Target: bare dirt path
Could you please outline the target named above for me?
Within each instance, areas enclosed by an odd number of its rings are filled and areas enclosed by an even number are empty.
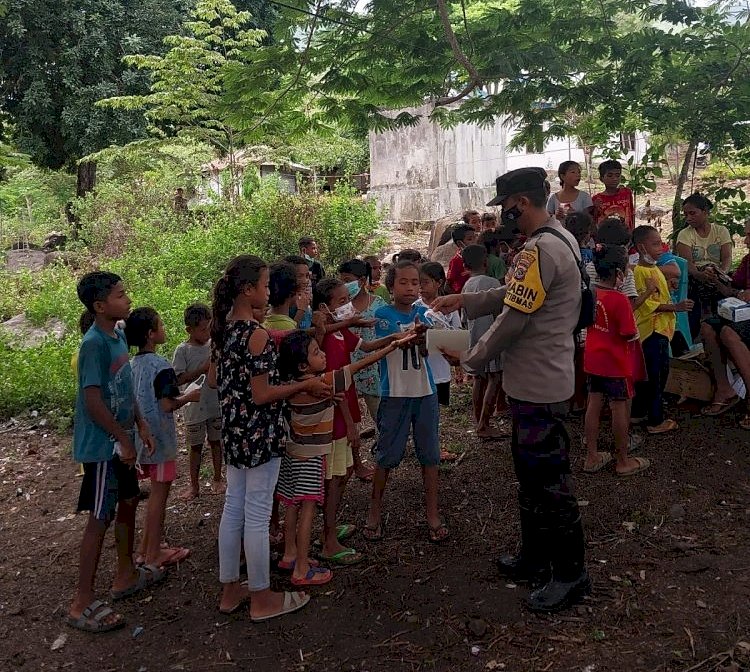
[[[470,432],[467,392],[459,394],[442,421],[443,446],[465,454],[458,465],[442,473],[442,502],[452,541],[441,548],[427,543],[418,466],[409,458],[397,472],[387,491],[386,540],[376,545],[355,536],[354,543],[369,556],[361,566],[336,571],[333,583],[314,591],[314,600],[304,612],[266,624],[252,625],[244,614],[229,618],[219,615],[216,541],[222,497],[207,495],[188,505],[173,499],[167,518],[169,540],[190,547],[194,553],[162,585],[120,606],[129,621],[125,630],[95,637],[72,631],[63,624],[75,576],[83,516],[72,516],[80,482],[68,457],[69,436],[4,426],[0,439],[0,670],[69,670],[153,672],[164,670],[358,670],[394,672],[420,670],[601,671],[605,670],[692,671],[750,669],[750,619],[750,435],[737,428],[737,416],[708,419],[692,416],[687,408],[677,411],[683,429],[673,437],[647,441],[643,453],[653,460],[652,470],[631,480],[619,479],[611,472],[585,477],[581,472],[580,423],[571,422],[577,493],[582,505],[594,593],[585,604],[559,616],[535,617],[520,606],[526,591],[497,578],[492,559],[514,547],[517,533],[515,486],[507,442],[482,443]],[[344,519],[362,524],[370,494],[367,485],[355,481],[347,491]],[[104,595],[112,575],[113,541],[109,538],[97,587]],[[68,635],[63,646],[53,652],[50,647],[61,634]],[[273,583],[286,587],[286,578],[274,572]],[[175,489],[184,484],[185,457],[181,455],[182,476]]]

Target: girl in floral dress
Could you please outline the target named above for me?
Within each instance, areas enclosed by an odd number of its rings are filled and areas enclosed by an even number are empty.
[[[331,388],[318,377],[281,386],[277,365],[277,353],[272,340],[254,317],[254,311],[267,307],[269,275],[267,265],[258,257],[243,255],[232,260],[215,286],[211,332],[213,347],[213,357],[208,383],[218,387],[221,410],[224,455],[227,466],[227,486],[219,533],[220,580],[223,588],[219,609],[223,613],[233,613],[249,600],[251,621],[264,621],[303,608],[310,600],[304,592],[274,592],[270,590],[269,541],[269,525],[274,491],[285,446],[285,428],[282,416],[284,400],[296,393],[305,391],[323,398],[331,395]],[[248,571],[247,587],[240,584],[240,546],[243,542]]]

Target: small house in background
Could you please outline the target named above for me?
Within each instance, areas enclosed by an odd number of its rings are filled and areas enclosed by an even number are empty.
[[[241,149],[234,153],[233,161],[229,156],[217,158],[208,163],[201,166],[201,182],[197,196],[199,202],[204,202],[231,197],[231,185],[234,183],[237,196],[241,195],[246,172],[250,166],[261,179],[273,175],[278,175],[282,185],[291,193],[297,193],[301,186],[301,181],[311,180],[313,176],[313,171],[310,167],[292,162],[274,162],[258,155],[251,148]]]

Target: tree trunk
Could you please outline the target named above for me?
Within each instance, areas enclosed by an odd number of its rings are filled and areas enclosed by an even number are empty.
[[[77,167],[77,183],[76,194],[78,198],[83,197],[94,189],[96,185],[96,172],[97,164],[93,161],[89,161],[85,162],[80,162]]]
[[[672,211],[672,215],[673,237],[679,227],[682,203],[682,197],[684,186],[687,181],[690,168],[694,158],[698,142],[692,138],[689,142],[684,155],[680,172],[678,177]]]

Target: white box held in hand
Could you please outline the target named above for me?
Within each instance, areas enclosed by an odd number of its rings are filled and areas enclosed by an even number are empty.
[[[718,306],[718,312],[719,316],[733,322],[738,322],[750,320],[750,304],[743,301],[738,298],[732,297],[719,301]]]
[[[426,342],[428,351],[435,352],[442,348],[453,351],[464,351],[469,349],[470,343],[469,331],[461,329],[452,330],[444,329],[428,329],[426,337]]]

